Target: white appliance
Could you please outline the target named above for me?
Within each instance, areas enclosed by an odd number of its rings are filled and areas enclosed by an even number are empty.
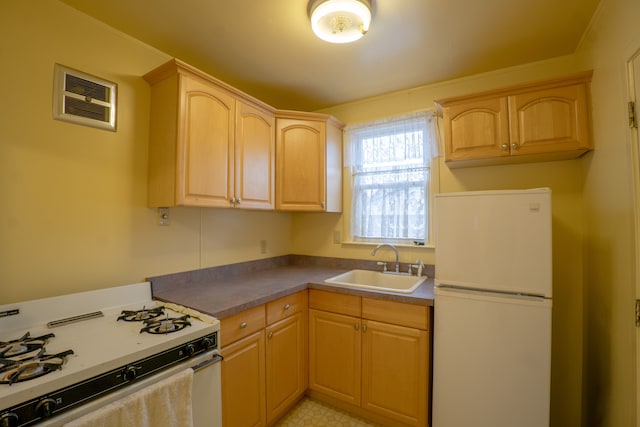
[[[440,194],[435,197],[435,261],[433,420],[433,427],[540,427],[549,425],[552,286],[552,247],[551,192],[548,188],[525,190],[487,191]]]
[[[219,320],[192,312],[186,318],[180,307],[172,306],[173,310],[152,299],[150,282],[4,305],[0,305],[0,426],[59,426],[163,380],[193,368],[191,407],[194,427],[219,427],[221,423],[220,370],[218,347]],[[142,314],[152,312],[144,322]]]

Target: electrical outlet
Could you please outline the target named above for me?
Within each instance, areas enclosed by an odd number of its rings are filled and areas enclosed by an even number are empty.
[[[336,244],[340,244],[341,242],[341,234],[339,230],[334,230],[333,235],[333,243]]]
[[[266,254],[267,250],[267,241],[265,240],[260,240],[260,253],[262,254]]]
[[[167,226],[170,224],[169,209],[170,208],[161,208],[163,207],[159,208],[158,207],[159,223],[162,226]]]

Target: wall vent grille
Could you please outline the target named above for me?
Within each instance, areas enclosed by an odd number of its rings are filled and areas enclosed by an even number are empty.
[[[93,127],[115,131],[116,127],[116,84],[66,67],[56,63],[54,74],[54,97],[53,114],[55,119]]]

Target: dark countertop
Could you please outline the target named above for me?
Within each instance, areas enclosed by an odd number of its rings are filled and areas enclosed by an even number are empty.
[[[283,262],[279,259],[276,263],[255,262],[235,264],[233,268],[213,268],[150,278],[154,298],[163,301],[182,305],[221,319],[253,307],[308,288],[324,290],[373,298],[433,306],[433,280],[430,276],[417,290],[410,294],[377,291],[349,288],[325,284],[324,280],[355,268],[363,268],[362,264],[348,267],[345,263],[311,262],[306,258],[301,263],[297,257],[292,263],[290,258]]]

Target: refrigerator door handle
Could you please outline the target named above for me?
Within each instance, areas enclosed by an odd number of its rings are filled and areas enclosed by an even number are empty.
[[[501,297],[508,297],[532,301],[544,301],[549,299],[541,295],[538,295],[523,293],[502,291],[489,289],[485,290],[479,290],[476,288],[470,288],[461,286],[441,284],[436,286],[435,289],[438,290],[438,289],[449,292],[454,292],[468,294]]]

